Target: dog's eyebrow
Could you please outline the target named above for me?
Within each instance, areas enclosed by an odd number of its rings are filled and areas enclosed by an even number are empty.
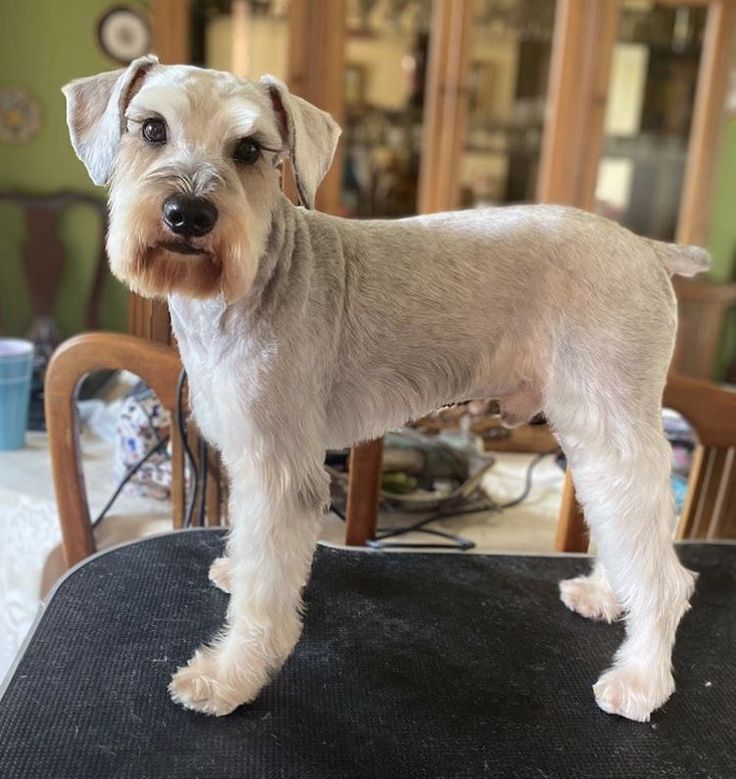
[[[229,132],[233,138],[241,139],[251,137],[263,145],[274,146],[281,146],[281,138],[275,126],[269,126],[271,122],[258,105],[250,100],[238,98],[231,101],[224,110],[226,119],[230,126]]]
[[[141,107],[135,109],[126,111],[125,118],[127,121],[131,121],[135,123],[141,123],[147,119],[154,118],[166,121],[165,117],[160,112],[153,110],[148,110]]]
[[[186,95],[178,93],[174,90],[157,85],[149,86],[144,85],[130,103],[126,112],[126,118],[136,116],[155,116],[166,120],[166,114],[173,118],[187,116],[191,108],[190,102]]]
[[[251,139],[258,143],[264,150],[271,151],[278,151],[281,147],[280,139],[275,139],[274,135],[260,129],[254,129],[253,131],[243,136],[238,136],[237,141],[246,138]]]
[[[280,151],[282,146],[281,138],[275,133],[266,128],[255,126],[251,126],[247,128],[242,127],[238,128],[236,124],[228,133],[229,138],[228,142],[234,146],[241,140],[246,139],[251,139],[259,144],[265,151]]]

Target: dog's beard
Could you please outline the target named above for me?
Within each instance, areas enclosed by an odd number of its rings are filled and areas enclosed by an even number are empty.
[[[252,284],[257,267],[242,219],[234,218],[220,207],[220,217],[216,228],[211,235],[191,241],[182,241],[169,233],[162,226],[160,217],[161,209],[159,198],[146,197],[144,193],[135,203],[123,204],[111,199],[111,226],[106,244],[112,273],[137,294],[146,297],[165,297],[174,293],[197,299],[207,299],[222,294],[229,305],[244,296]]]
[[[221,288],[222,264],[217,254],[208,251],[196,254],[185,254],[166,247],[171,245],[168,241],[166,245],[158,244],[143,247],[132,259],[132,267],[128,284],[138,293],[148,297],[165,296],[175,293],[198,299],[205,299],[217,295]]]

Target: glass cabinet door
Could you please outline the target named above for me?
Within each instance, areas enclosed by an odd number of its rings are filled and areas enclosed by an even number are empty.
[[[207,67],[231,72],[247,78],[257,79],[264,74],[269,73],[282,79],[286,79],[288,59],[288,28],[289,0],[268,0],[264,2],[249,0],[193,0],[191,7],[192,19],[192,63]]]
[[[707,6],[661,4],[644,0],[624,0],[620,11],[617,39],[614,46],[604,123],[604,141],[595,189],[594,210],[619,222],[638,233],[663,240],[674,240],[676,235],[707,13]]]
[[[359,217],[400,217],[416,213],[417,187],[423,117],[427,56],[432,0],[348,0],[347,7],[344,80],[343,169],[340,199],[341,212],[345,215]]]
[[[433,7],[433,21],[431,30],[427,109],[425,113],[424,151],[420,180],[420,203],[423,211],[438,211],[458,208],[532,201],[536,196],[540,154],[548,105],[548,86],[558,0],[457,0],[451,3],[438,0]]]
[[[534,201],[545,110],[556,0],[472,0],[472,40],[467,79],[468,97],[466,131],[462,146],[459,205],[464,207]]]
[[[344,56],[333,64],[344,72],[339,82],[344,93],[329,103],[343,106],[338,118],[343,130],[339,151],[333,166],[339,166],[339,193],[330,210],[353,217],[399,217],[416,213],[417,186],[423,117],[426,67],[432,0],[345,0],[343,17],[330,15],[328,33],[344,40]],[[193,62],[253,78],[269,72],[289,82],[294,46],[288,38],[295,33],[293,13],[297,4],[286,0],[193,0]],[[315,37],[311,16],[316,6],[300,2],[297,14],[304,24],[298,34]],[[297,93],[325,107],[324,102],[304,93],[304,84],[295,86]],[[305,45],[320,45],[312,39]]]

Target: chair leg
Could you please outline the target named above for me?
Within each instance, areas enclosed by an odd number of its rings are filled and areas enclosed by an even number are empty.
[[[565,478],[555,540],[555,551],[560,552],[587,552],[589,545],[589,535],[582,510],[576,498],[573,482],[568,468]]]
[[[366,541],[375,537],[377,523],[380,492],[383,439],[359,444],[352,448],[350,457],[346,517],[346,545],[363,546]]]

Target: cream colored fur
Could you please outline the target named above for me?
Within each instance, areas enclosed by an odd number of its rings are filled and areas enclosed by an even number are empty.
[[[172,677],[172,698],[190,709],[221,716],[254,699],[292,651],[301,631],[300,602],[329,493],[323,462],[325,449],[370,438],[442,404],[471,397],[499,399],[506,423],[519,424],[543,410],[564,448],[601,558],[591,577],[561,583],[562,601],[585,616],[610,621],[625,612],[627,638],[593,691],[603,710],[643,721],[672,694],[671,654],[677,625],[688,604],[694,577],[679,564],[671,543],[674,516],[669,484],[669,449],[661,428],[661,397],[676,328],[676,304],[669,278],[671,271],[692,274],[708,266],[703,250],[651,242],[599,217],[561,206],[526,206],[450,213],[393,221],[351,221],[295,207],[280,192],[280,163],[291,159],[303,202],[309,204],[331,160],[340,131],[329,116],[293,96],[273,77],[255,83],[192,67],[165,67],[147,57],[124,70],[67,85],[71,140],[96,181],[110,183],[111,222],[108,246],[112,270],[137,292],[168,297],[175,334],[189,375],[195,418],[206,437],[220,449],[231,480],[229,559],[215,561],[209,576],[231,595],[226,626]],[[176,191],[207,197],[220,212],[213,232],[190,243],[202,254],[192,257],[167,249],[161,203]],[[234,145],[247,136],[268,148],[252,166],[232,161]],[[167,143],[154,147],[141,136],[141,123],[153,115],[167,125]]]

